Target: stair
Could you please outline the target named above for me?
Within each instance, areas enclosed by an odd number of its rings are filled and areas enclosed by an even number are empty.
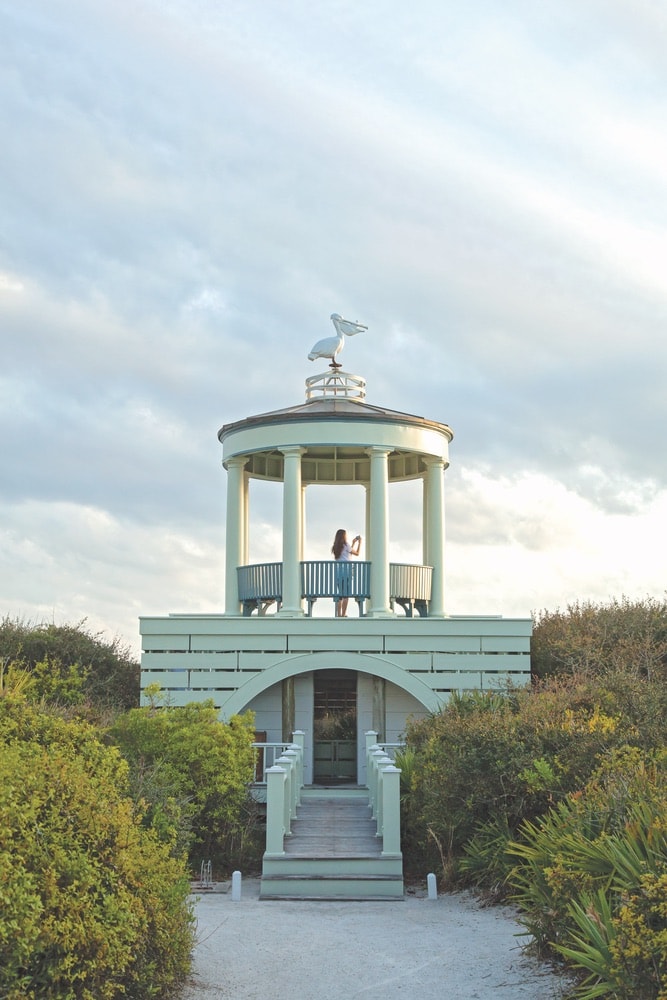
[[[403,900],[402,855],[382,856],[382,839],[376,836],[376,827],[370,813],[367,789],[351,786],[330,788],[304,788],[302,794],[302,802],[292,823],[292,834],[284,839],[284,855],[264,856],[261,882],[260,899],[357,900]]]

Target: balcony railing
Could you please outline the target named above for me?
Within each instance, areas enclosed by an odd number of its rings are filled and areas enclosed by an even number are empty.
[[[359,614],[363,616],[365,603],[370,597],[371,572],[372,562],[352,561],[317,560],[300,562],[301,596],[308,606],[307,615],[312,616],[314,603],[319,598],[329,598],[335,601],[345,597],[355,600],[359,607]],[[282,602],[282,563],[262,563],[237,567],[239,595],[245,617],[256,611],[263,616],[274,602],[278,610]],[[432,567],[412,564],[389,564],[390,601],[392,608],[398,603],[410,618],[415,612],[426,617],[431,593]]]

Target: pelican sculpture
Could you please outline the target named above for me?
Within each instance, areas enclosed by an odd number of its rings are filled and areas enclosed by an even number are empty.
[[[353,336],[369,328],[359,323],[345,320],[339,314],[335,313],[330,316],[336,331],[336,336],[322,339],[315,344],[308,355],[308,359],[312,361],[318,358],[331,358],[330,367],[335,369],[343,366],[334,360],[343,348],[345,335]]]

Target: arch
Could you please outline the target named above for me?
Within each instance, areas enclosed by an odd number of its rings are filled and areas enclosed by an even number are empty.
[[[318,653],[304,653],[288,656],[277,663],[250,678],[232,693],[221,706],[221,710],[227,716],[240,713],[257,696],[270,687],[289,677],[322,669],[349,669],[385,679],[413,696],[428,711],[438,711],[442,702],[427,684],[383,656],[366,653],[345,653],[326,651]]]

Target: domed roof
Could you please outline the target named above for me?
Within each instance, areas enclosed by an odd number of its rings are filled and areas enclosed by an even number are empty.
[[[440,458],[448,465],[447,450],[454,433],[448,425],[419,416],[369,404],[363,399],[345,394],[353,379],[357,387],[364,380],[338,371],[334,377],[318,376],[308,382],[323,380],[322,395],[297,405],[250,416],[222,427],[217,435],[223,446],[223,460],[225,464],[233,457],[247,457],[245,468],[252,477],[282,479],[283,449],[301,448],[304,482],[365,482],[368,474],[368,451],[372,448],[382,448],[391,454],[392,479],[408,479],[422,475],[428,458]]]
[[[430,427],[444,433],[452,440],[453,433],[448,425],[407,413],[369,404],[363,401],[348,399],[322,398],[307,401],[299,405],[288,407],[251,416],[223,426],[217,435],[222,443],[228,435],[244,428],[267,426],[271,424],[289,422],[334,420],[377,421]]]

